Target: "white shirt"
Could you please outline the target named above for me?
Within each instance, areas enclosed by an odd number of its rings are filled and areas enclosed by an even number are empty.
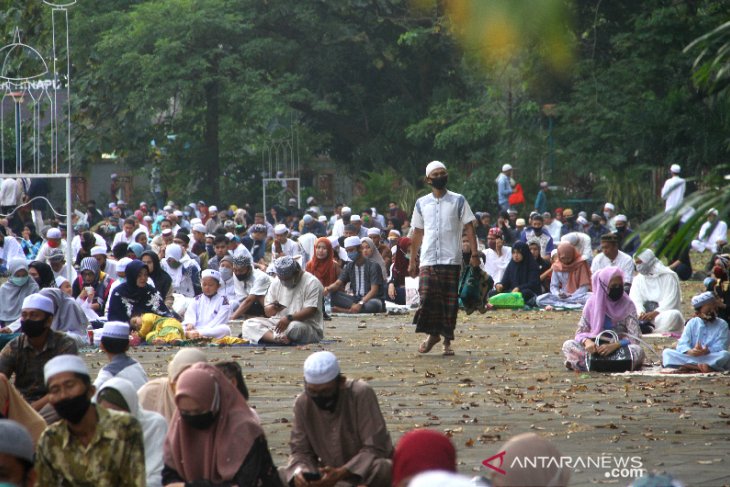
[[[415,205],[411,221],[411,227],[424,230],[419,262],[421,267],[437,265],[460,265],[462,261],[462,231],[464,226],[476,220],[470,207],[464,196],[447,190],[443,197],[437,198],[431,193],[418,199]]]
[[[112,244],[112,250],[118,243],[125,243],[130,244],[134,242],[134,237],[135,235],[133,231],[128,237],[123,230],[115,234]]]
[[[503,276],[507,266],[511,260],[512,254],[511,247],[504,245],[501,250],[501,254],[498,255],[496,251],[490,248],[486,248],[483,252],[485,256],[485,261],[481,268],[494,280],[495,284],[501,282]]]
[[[75,235],[72,240],[71,247],[72,245],[72,251],[74,259],[76,259],[77,255],[81,248],[81,235]],[[100,246],[106,249],[107,247],[106,242],[102,236],[94,232],[93,234],[95,239],[95,246]]]
[[[114,376],[104,368],[100,370],[94,383],[97,390],[108,380],[114,377],[117,377],[125,379],[132,383],[132,384],[137,391],[145,384],[148,382],[148,378],[143,366],[137,362],[126,367]]]
[[[285,243],[281,245],[282,251],[285,256],[289,256],[293,258],[302,255],[302,249],[298,242],[296,242],[291,239],[287,239]],[[272,253],[276,254],[275,249],[277,245],[277,241],[272,244]],[[275,256],[278,257],[278,255]]]
[[[704,235],[715,222],[706,221],[702,226],[698,234],[698,241],[704,244],[705,248],[713,252],[718,251],[717,246],[717,242],[721,240],[726,242],[728,227],[726,223],[720,219],[711,234],[707,236]],[[700,250],[698,247],[694,250]]]
[[[218,293],[211,297],[204,294],[197,295],[185,312],[185,316],[182,322],[183,326],[192,324],[201,335],[208,337],[221,338],[231,334],[231,330],[226,324],[229,320],[231,312],[229,301],[225,296]]]
[[[240,281],[234,276],[234,282],[236,298],[242,301],[251,294],[255,296],[262,296],[266,295],[272,280],[266,273],[256,268],[253,268],[253,275],[244,281]]]
[[[554,218],[550,225],[546,225],[545,227],[553,238],[554,240],[560,237],[561,227],[562,229],[563,224],[559,220],[555,219]]]
[[[661,196],[665,201],[665,212],[668,212],[681,205],[683,200],[686,188],[686,181],[682,178],[676,175],[666,180],[661,192]]]
[[[278,311],[274,318],[284,317],[288,314],[294,314],[306,308],[315,308],[315,313],[309,318],[301,322],[317,329],[323,331],[323,315],[322,311],[323,295],[323,287],[318,278],[312,274],[303,271],[299,283],[293,288],[288,288],[282,285],[280,279],[274,279],[271,284],[266,295],[265,302],[265,306],[277,302],[285,307]]]
[[[20,180],[17,180],[13,178],[5,178],[0,185],[0,206],[9,207],[17,206],[21,202],[22,192],[22,188]]]
[[[576,236],[578,240],[578,244],[575,246],[579,253],[583,256],[586,261],[591,262],[593,255],[592,251],[591,238],[586,234],[582,232],[572,232],[563,236],[560,241],[563,242],[569,242],[571,236]]]
[[[35,260],[46,263],[48,263],[47,259],[48,255],[52,249],[48,246],[48,242],[44,241],[39,250]],[[66,240],[62,239],[58,247],[63,251],[64,255],[66,254]]]
[[[4,238],[4,243],[2,247],[0,247],[0,264],[7,265],[9,261],[15,258],[20,258],[25,259],[25,255],[20,244],[18,242],[14,237],[6,236]]]
[[[619,250],[617,256],[614,260],[610,260],[605,254],[601,253],[597,254],[593,259],[591,266],[591,273],[594,274],[599,270],[608,267],[614,266],[620,268],[624,275],[624,281],[627,283],[631,283],[633,279],[634,269],[634,261],[629,255]]]

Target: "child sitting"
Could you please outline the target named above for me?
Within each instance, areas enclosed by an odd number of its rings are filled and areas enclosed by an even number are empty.
[[[162,316],[152,313],[145,313],[131,318],[130,323],[137,331],[140,338],[148,343],[155,345],[180,345],[185,337],[185,333],[181,323],[175,318]]]
[[[196,296],[187,309],[182,323],[186,333],[186,337],[191,339],[205,337],[220,338],[231,335],[231,328],[227,325],[231,312],[230,305],[226,297],[218,293],[221,283],[220,272],[208,269],[201,273],[202,294]]]
[[[120,377],[129,380],[134,386],[137,391],[149,380],[141,364],[127,355],[126,353],[129,347],[130,328],[127,323],[111,321],[104,324],[102,332],[101,343],[101,348],[106,354],[110,362],[100,370],[94,383],[97,390],[108,380],[114,377]]]

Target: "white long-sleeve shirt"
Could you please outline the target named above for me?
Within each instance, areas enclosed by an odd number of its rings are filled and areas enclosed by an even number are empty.
[[[229,320],[231,312],[229,301],[225,296],[218,293],[211,297],[204,294],[197,295],[187,309],[182,324],[184,326],[193,325],[198,333],[206,337],[220,338],[231,335],[231,330],[227,323]]]
[[[661,192],[661,196],[665,201],[665,212],[669,212],[682,204],[686,188],[686,181],[682,178],[676,175],[666,180]]]

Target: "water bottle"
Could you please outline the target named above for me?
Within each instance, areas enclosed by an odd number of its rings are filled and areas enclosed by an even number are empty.
[[[324,298],[324,310],[326,315],[331,315],[332,310],[331,303],[331,297],[327,294]]]
[[[89,345],[93,347],[94,345],[94,329],[93,327],[90,323],[87,327],[87,335],[89,343]]]

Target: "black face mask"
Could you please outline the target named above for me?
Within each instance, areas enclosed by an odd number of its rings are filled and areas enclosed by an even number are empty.
[[[58,403],[52,404],[58,415],[63,419],[73,424],[78,424],[82,419],[91,405],[91,401],[87,396],[87,390],[85,392],[77,396],[59,401]]]
[[[211,411],[207,411],[209,412],[194,415],[181,413],[181,417],[186,424],[195,429],[200,430],[204,430],[210,428],[217,419],[217,415]]]
[[[615,302],[619,300],[620,300],[624,293],[624,291],[622,287],[610,287],[608,293],[608,298]]]
[[[334,412],[336,407],[339,395],[339,385],[331,395],[323,396],[312,396],[310,393],[309,396],[318,408],[331,412]]]
[[[436,189],[440,190],[444,189],[447,185],[448,181],[448,176],[442,176],[435,178],[431,178],[431,186]]]
[[[617,234],[621,234],[625,232],[626,228],[624,227],[616,227],[616,232]]]
[[[576,219],[575,217],[567,217],[566,220],[571,225],[575,223]]]
[[[21,320],[21,331],[30,338],[35,338],[41,336],[45,330],[45,320]]]
[[[248,278],[248,274],[242,274],[236,273],[234,274],[238,281],[244,281]]]
[[[539,236],[541,236],[543,232],[543,228],[542,227],[538,228],[534,228],[533,226],[533,229],[534,235]]]
[[[594,225],[592,226],[596,227],[600,227],[601,223],[600,221],[595,221],[591,223]]]

